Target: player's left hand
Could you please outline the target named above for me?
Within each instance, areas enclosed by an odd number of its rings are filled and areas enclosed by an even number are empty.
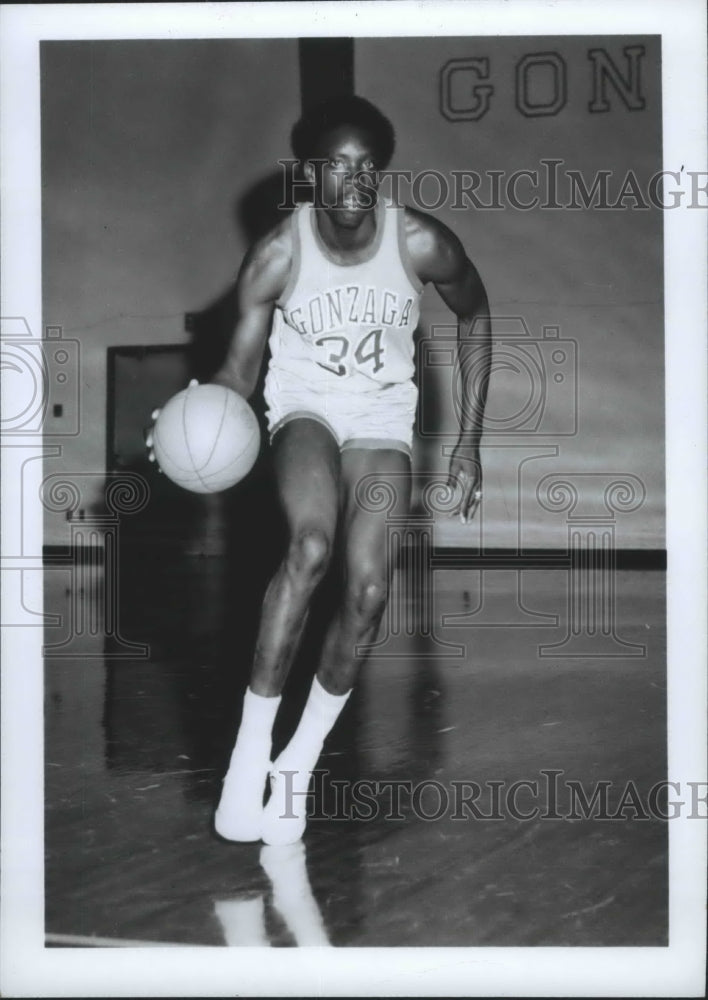
[[[460,489],[460,498],[454,509],[450,513],[450,517],[459,515],[461,523],[467,523],[472,520],[482,499],[482,467],[478,448],[465,447],[458,444],[452,454],[449,467],[448,486],[454,490]]]

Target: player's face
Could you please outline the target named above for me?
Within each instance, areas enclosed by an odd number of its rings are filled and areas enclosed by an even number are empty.
[[[316,158],[306,165],[305,172],[315,188],[315,204],[327,210],[337,224],[349,228],[354,228],[361,224],[366,214],[374,208],[376,201],[377,176],[373,144],[366,131],[350,126],[342,126],[325,135]]]

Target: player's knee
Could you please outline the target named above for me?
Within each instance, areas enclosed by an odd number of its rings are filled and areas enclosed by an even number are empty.
[[[380,617],[386,605],[388,596],[388,588],[385,579],[375,574],[371,574],[359,577],[351,582],[349,590],[349,597],[359,617],[366,622],[374,622]]]
[[[294,534],[289,547],[287,558],[288,571],[294,578],[310,582],[321,578],[324,574],[329,563],[331,548],[331,542],[327,533],[321,529],[312,527],[298,531]]]

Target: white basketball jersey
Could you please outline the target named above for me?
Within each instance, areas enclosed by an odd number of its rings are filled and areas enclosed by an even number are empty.
[[[336,383],[349,391],[363,391],[409,380],[414,372],[413,335],[419,319],[422,286],[409,261],[405,242],[404,209],[380,200],[376,208],[376,233],[365,260],[349,265],[335,262],[319,233],[316,218],[317,210],[312,203],[300,204],[293,214],[293,263],[288,283],[276,306],[270,340],[271,370],[283,369],[313,384],[324,382],[333,388]]]

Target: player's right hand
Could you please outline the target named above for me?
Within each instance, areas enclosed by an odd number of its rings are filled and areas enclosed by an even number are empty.
[[[154,450],[154,431],[155,423],[161,411],[161,408],[155,408],[151,414],[152,424],[145,431],[144,436],[145,444],[148,454],[148,460],[152,463],[156,463],[156,460]],[[156,465],[158,472],[161,472],[159,465]]]
[[[157,408],[152,411],[151,416],[152,423],[149,428],[145,429],[144,434],[145,445],[148,453],[148,460],[152,463],[156,463],[157,471],[161,473],[162,471],[156,461],[154,450],[154,431],[155,425],[162,408]],[[198,380],[193,378],[189,381],[188,388],[199,385]]]

